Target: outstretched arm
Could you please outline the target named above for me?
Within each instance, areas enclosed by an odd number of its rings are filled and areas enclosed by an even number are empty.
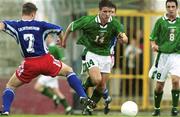
[[[118,40],[122,43],[128,43],[128,38],[125,33],[120,32],[117,37]]]
[[[1,20],[0,22],[0,30],[4,30],[5,26],[5,25]]]
[[[62,47],[64,47],[65,49],[66,45],[66,42],[69,35],[71,31],[71,27],[72,23],[70,24],[69,25],[66,30],[62,40]]]

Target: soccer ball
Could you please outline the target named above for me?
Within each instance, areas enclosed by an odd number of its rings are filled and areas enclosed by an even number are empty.
[[[121,112],[123,115],[130,116],[136,116],[138,112],[138,107],[136,103],[132,101],[127,101],[123,103],[121,107]]]

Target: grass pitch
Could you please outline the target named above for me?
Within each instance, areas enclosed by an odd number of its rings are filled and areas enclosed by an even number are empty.
[[[102,114],[100,115],[94,115],[90,116],[76,115],[10,115],[10,117],[104,117],[102,116],[107,117],[127,117],[129,116],[119,115],[121,114],[117,115],[106,115]],[[149,113],[147,114],[138,115],[135,117],[152,117]],[[165,115],[162,115],[162,117],[173,117],[169,115],[170,116],[166,115],[168,116]]]

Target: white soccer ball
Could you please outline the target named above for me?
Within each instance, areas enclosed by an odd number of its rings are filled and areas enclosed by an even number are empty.
[[[136,103],[132,101],[127,101],[123,103],[121,107],[121,112],[123,115],[130,116],[136,116],[138,112],[138,107]]]

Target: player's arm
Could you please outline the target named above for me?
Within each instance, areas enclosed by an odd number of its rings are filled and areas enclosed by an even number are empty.
[[[120,32],[117,37],[118,40],[122,43],[128,43],[128,38],[125,33]]]
[[[0,30],[4,30],[5,29],[5,25],[1,20],[0,22]]]
[[[56,43],[56,45],[63,47],[62,46],[62,45],[64,33],[63,31],[62,31],[58,33],[58,38],[59,38]]]
[[[62,47],[66,47],[66,42],[68,37],[71,32],[71,27],[72,23],[70,23],[66,30],[62,40]]]
[[[159,50],[159,46],[157,45],[155,41],[151,41],[151,47],[154,52],[157,52]]]

